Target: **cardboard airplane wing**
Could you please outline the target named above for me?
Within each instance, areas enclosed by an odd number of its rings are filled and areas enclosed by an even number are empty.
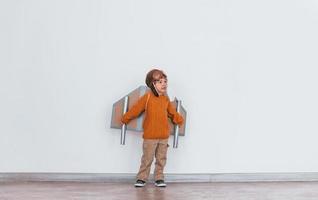
[[[113,104],[112,113],[111,124],[111,128],[120,129],[122,128],[121,117],[123,116],[124,102],[125,97],[124,97],[119,100]],[[128,110],[137,102],[139,98],[143,96],[149,89],[148,87],[144,86],[140,86],[128,94]],[[127,130],[135,131],[138,132],[142,132],[143,130],[142,126],[144,117],[144,113],[141,114],[141,115],[134,119],[130,121],[127,125]],[[180,126],[179,131],[179,135],[184,137],[185,133],[186,119],[186,111],[182,105],[181,104],[179,113],[181,114],[184,119],[184,123]],[[174,124],[169,119],[170,133],[172,136],[174,133]],[[177,99],[173,99],[175,100],[171,102],[173,103],[174,107],[177,107]]]

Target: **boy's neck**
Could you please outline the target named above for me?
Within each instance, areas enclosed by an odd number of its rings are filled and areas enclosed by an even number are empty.
[[[163,96],[165,94],[163,93],[156,92],[158,93],[158,96]],[[156,96],[153,92],[151,93]]]

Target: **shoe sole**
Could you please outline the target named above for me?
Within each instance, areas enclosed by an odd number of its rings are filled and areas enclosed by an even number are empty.
[[[155,186],[160,187],[166,187],[166,184],[155,184]]]
[[[146,185],[144,184],[134,184],[135,187],[144,187]]]

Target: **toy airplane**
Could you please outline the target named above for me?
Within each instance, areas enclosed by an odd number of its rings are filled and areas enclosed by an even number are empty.
[[[121,129],[121,144],[124,145],[126,136],[126,130],[136,131],[141,133],[143,130],[142,126],[144,117],[144,113],[132,120],[126,125],[121,123],[121,119],[124,114],[137,102],[139,98],[145,94],[150,89],[145,86],[141,86],[131,92],[130,93],[113,104],[111,123],[111,128]],[[184,119],[184,123],[180,127],[173,124],[169,119],[170,133],[172,135],[174,135],[173,147],[176,148],[178,147],[178,136],[185,136],[186,115],[186,111],[182,105],[181,106],[181,101],[175,98],[172,104],[176,107],[177,111]]]

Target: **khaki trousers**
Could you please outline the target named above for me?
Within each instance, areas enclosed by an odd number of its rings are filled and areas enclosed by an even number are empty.
[[[151,165],[154,159],[154,157],[156,158],[154,174],[154,179],[157,180],[164,180],[164,178],[163,171],[166,164],[167,156],[167,150],[169,146],[168,143],[168,139],[144,139],[143,144],[143,154],[141,159],[141,163],[139,171],[137,175],[137,179],[147,181],[150,173]]]

